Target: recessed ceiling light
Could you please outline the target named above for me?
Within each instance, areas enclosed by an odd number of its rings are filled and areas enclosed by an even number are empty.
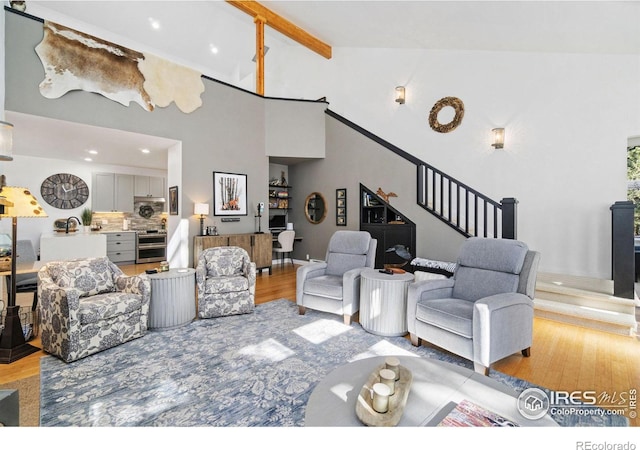
[[[83,161],[91,162],[92,160],[92,158],[88,157],[87,157],[83,159],[85,160]]]
[[[98,152],[97,150],[88,150],[88,153],[95,155],[99,153]]]
[[[218,53],[218,49],[215,45],[211,44],[210,45],[210,50],[213,54],[217,54]]]
[[[160,29],[160,22],[155,19],[151,18],[148,19],[150,24],[152,28],[157,30]]]
[[[145,154],[149,154],[150,152],[150,150],[145,148],[146,149],[141,149],[141,152]]]

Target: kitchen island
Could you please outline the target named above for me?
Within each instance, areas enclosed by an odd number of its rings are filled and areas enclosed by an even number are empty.
[[[40,240],[40,261],[68,260],[77,258],[98,257],[107,256],[107,238],[105,234],[98,232],[82,233],[84,232],[69,232],[68,234],[63,232],[54,232],[56,233],[42,234]]]

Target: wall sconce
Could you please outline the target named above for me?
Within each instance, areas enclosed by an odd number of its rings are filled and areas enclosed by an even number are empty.
[[[400,104],[404,104],[405,102],[405,87],[403,86],[397,86],[395,89],[395,101]]]
[[[0,161],[13,161],[12,152],[12,140],[13,126],[11,123],[0,121]]]
[[[492,128],[493,136],[493,142],[491,145],[496,149],[501,149],[504,147],[504,143],[505,129],[503,128],[494,128],[493,130]]]
[[[194,214],[196,215],[200,215],[200,236],[202,236],[206,235],[205,231],[204,222],[204,216],[210,215],[209,214],[209,204],[207,203],[195,203],[194,208]]]

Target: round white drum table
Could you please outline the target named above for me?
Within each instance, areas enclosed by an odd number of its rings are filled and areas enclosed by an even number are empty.
[[[148,275],[151,287],[151,296],[149,314],[149,329],[155,329],[171,328],[185,325],[193,321],[196,315],[195,292],[195,269],[190,268],[172,269],[168,271]]]
[[[359,321],[363,328],[371,333],[383,336],[404,336],[408,332],[406,315],[407,311],[407,293],[409,285],[414,279],[414,275],[410,273],[396,274],[386,274],[370,268],[362,271],[361,276]]]

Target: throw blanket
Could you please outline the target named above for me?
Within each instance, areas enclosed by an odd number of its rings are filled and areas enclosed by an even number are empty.
[[[452,275],[455,271],[457,264],[453,262],[449,262],[439,261],[416,257],[411,261],[411,265],[415,268],[419,268],[434,269],[445,271]]]

